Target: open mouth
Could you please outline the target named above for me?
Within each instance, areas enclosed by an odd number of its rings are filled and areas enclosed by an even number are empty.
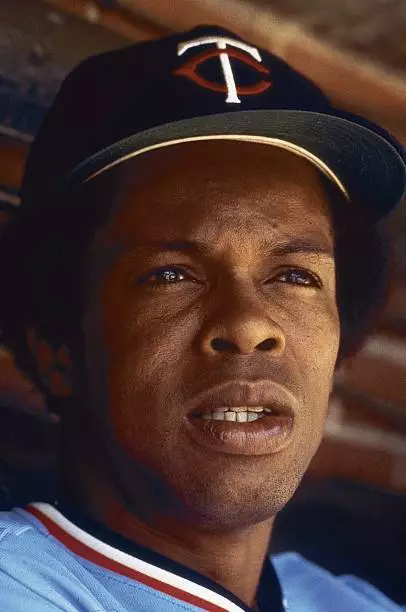
[[[299,407],[296,397],[282,385],[269,380],[248,381],[232,381],[207,390],[204,394],[196,397],[190,410],[185,416],[185,430],[197,449],[202,447],[208,450],[225,454],[253,456],[280,453],[294,438],[294,430],[295,414]]]
[[[274,454],[286,447],[292,439],[294,420],[293,414],[286,409],[272,408],[265,406],[230,406],[226,407],[212,407],[215,409],[200,410],[190,414],[186,421],[186,429],[193,440],[198,445],[220,452],[229,454],[248,455]]]

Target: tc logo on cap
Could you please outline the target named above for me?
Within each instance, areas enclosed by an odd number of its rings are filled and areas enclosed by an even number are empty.
[[[227,94],[226,103],[241,103],[239,96],[260,94],[271,86],[271,81],[262,79],[251,85],[240,85],[236,82],[236,78],[229,58],[235,58],[248,65],[261,74],[269,75],[270,71],[261,64],[262,60],[258,49],[243,42],[225,37],[209,36],[178,44],[178,56],[182,56],[193,48],[205,45],[216,45],[216,49],[209,49],[187,61],[183,66],[175,70],[175,74],[185,76],[206,89]],[[214,57],[219,57],[225,83],[221,84],[208,80],[197,73],[196,67]]]

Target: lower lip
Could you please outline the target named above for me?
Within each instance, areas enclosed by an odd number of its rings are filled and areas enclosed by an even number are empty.
[[[216,420],[207,420],[200,417],[187,417],[187,431],[194,442],[201,446],[228,454],[241,455],[262,455],[278,453],[287,447],[292,440],[293,428],[293,416],[283,416],[269,415],[254,421],[244,423]]]

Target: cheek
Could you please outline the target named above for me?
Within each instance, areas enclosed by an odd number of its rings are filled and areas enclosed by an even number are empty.
[[[195,324],[195,317],[192,312],[179,314],[175,309],[170,316],[157,306],[159,299],[152,304],[136,297],[126,290],[112,282],[105,285],[102,297],[102,324],[109,365],[108,369],[109,395],[110,404],[114,404],[114,420],[121,412],[121,418],[125,419],[125,413],[144,412],[147,419],[153,418],[164,398],[170,395],[176,395],[176,391],[180,386],[181,365],[185,360],[185,355],[192,341]]]
[[[286,309],[283,316],[282,324],[286,332],[286,345],[297,346],[305,362],[311,362],[316,367],[322,369],[331,369],[334,365],[338,352],[340,337],[340,322],[335,298],[332,296],[327,299],[317,302],[292,303],[291,307]]]
[[[116,321],[112,325],[111,318],[112,305],[107,300],[103,305],[103,311],[106,351],[108,356],[107,381],[107,412],[115,442],[130,456],[138,460],[147,460],[158,439],[162,441],[162,447],[173,448],[176,436],[176,411],[181,401],[177,390],[180,388],[178,361],[184,353],[184,345],[181,334],[175,332],[175,328],[158,317],[150,317],[147,312],[141,312],[127,301],[119,310],[115,309]],[[166,408],[163,414],[162,407]]]
[[[305,310],[299,324],[291,325],[286,340],[286,347],[290,346],[298,374],[298,382],[303,392],[303,403],[305,407],[303,419],[318,431],[323,424],[327,414],[329,398],[332,386],[340,339],[340,327],[337,307],[332,307],[328,309],[315,309],[309,308]]]
[[[293,361],[296,362],[296,370],[299,374],[297,380],[301,390],[302,408],[297,416],[296,425],[296,441],[292,448],[292,465],[297,467],[302,475],[305,471],[319,448],[323,436],[327,416],[339,343],[339,325],[335,317],[329,319],[307,328],[303,326],[300,341],[294,348],[295,352]],[[298,338],[299,331],[298,326],[293,334]]]

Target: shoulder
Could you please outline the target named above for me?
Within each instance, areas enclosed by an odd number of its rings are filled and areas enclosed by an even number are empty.
[[[39,612],[55,612],[62,609],[69,609],[58,605],[63,603],[62,598],[57,602],[58,593],[50,594],[50,588],[49,573],[56,569],[60,574],[61,568],[55,566],[55,546],[45,528],[32,516],[27,512],[18,508],[8,512],[0,512],[0,578],[1,610],[6,609],[10,612],[19,612],[29,606]]]
[[[286,599],[290,609],[296,612],[321,612],[327,609],[331,612],[372,612],[399,612],[405,610],[390,600],[376,588],[364,581],[354,576],[335,576],[328,571],[305,559],[297,553],[290,552],[276,555],[271,557],[272,562],[277,573]]]
[[[35,531],[38,531],[38,527],[33,523],[28,514],[23,510],[18,508],[12,509],[14,510],[0,512],[0,548],[5,551],[11,544],[13,541],[13,545],[17,543],[25,542],[29,532],[33,532],[29,535],[34,535]]]

